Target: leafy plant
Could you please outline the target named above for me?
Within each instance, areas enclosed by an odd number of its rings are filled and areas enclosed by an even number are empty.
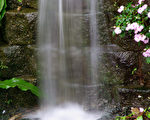
[[[132,113],[126,116],[118,116],[114,119],[117,120],[145,120],[150,119],[150,107],[144,110],[143,108],[131,108],[131,111]]]
[[[7,5],[6,0],[0,0],[0,22],[2,20],[6,12],[6,9]],[[17,0],[18,2],[22,2],[22,0]]]
[[[125,37],[127,35],[131,36],[134,40],[136,42],[137,42],[140,46],[142,42],[143,43],[147,46],[146,47],[143,51],[143,55],[146,59],[146,61],[149,65],[150,61],[150,46],[148,45],[150,42],[149,43],[150,33],[150,7],[146,4],[143,2],[146,0],[140,0],[137,2],[139,3],[135,5],[131,2],[129,3],[125,6],[122,5],[118,10],[119,15],[118,15],[115,17],[116,23],[114,27],[113,35],[119,35],[121,37]]]
[[[7,0],[0,0],[0,22],[4,16],[6,12],[6,6],[7,8],[6,1]]]
[[[37,87],[30,83],[25,81],[26,80],[24,80],[20,78],[13,78],[9,80],[0,81],[0,88],[5,89],[17,87],[23,91],[25,91],[29,90],[35,95],[39,97],[40,95],[40,93],[38,87]]]
[[[5,65],[4,65],[2,61],[0,61],[0,69],[7,69],[9,67]]]

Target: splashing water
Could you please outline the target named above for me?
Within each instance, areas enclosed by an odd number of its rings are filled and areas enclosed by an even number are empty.
[[[68,104],[66,105],[61,106],[54,108],[45,108],[33,115],[29,115],[29,116],[31,119],[36,118],[40,118],[42,120],[99,120],[97,119],[101,117],[101,114],[98,114],[86,112],[81,108],[82,107],[76,104]]]

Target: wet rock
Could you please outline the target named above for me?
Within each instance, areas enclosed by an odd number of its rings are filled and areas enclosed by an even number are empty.
[[[108,116],[110,115],[106,116],[101,116],[103,117],[97,120],[113,120],[112,116]]]
[[[126,107],[124,108],[129,107],[140,107],[147,108],[149,106],[150,98],[150,91],[149,87],[134,86],[130,86],[122,87],[124,86],[119,86],[118,88],[117,86],[118,93],[119,91],[120,101],[120,105],[123,107],[121,108]]]
[[[25,45],[34,44],[36,41],[36,32],[37,24],[36,26],[37,16],[37,12],[33,10],[29,9],[25,9],[27,10],[24,10],[20,12],[12,11],[8,11],[6,14],[6,19],[4,29],[4,40],[10,45]]]
[[[27,75],[36,76],[36,68],[37,70],[36,63],[36,55],[34,54],[35,52],[35,47],[33,46],[27,45],[29,46],[6,46],[0,47],[0,59],[3,64],[9,67],[6,69],[4,69],[0,70],[1,75],[0,76],[0,77],[4,79],[20,76]]]
[[[8,10],[17,9],[18,6],[22,6],[24,8],[30,8],[37,9],[38,7],[38,0],[22,0],[22,2],[20,2],[17,0],[7,0],[7,8]]]

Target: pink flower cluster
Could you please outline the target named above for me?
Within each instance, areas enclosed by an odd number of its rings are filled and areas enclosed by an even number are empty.
[[[129,24],[127,25],[126,30],[126,31],[133,30],[134,30],[135,35],[134,38],[135,41],[138,42],[142,41],[143,42],[146,44],[149,42],[149,38],[145,38],[147,37],[143,34],[138,34],[138,32],[141,32],[143,30],[144,26],[143,25],[139,25],[139,24],[135,22],[131,24]]]
[[[143,51],[143,56],[146,57],[150,57],[150,49],[147,49],[144,53]]]
[[[146,8],[147,10],[148,5],[146,4],[144,5],[138,9],[138,13],[141,14]]]
[[[136,42],[140,42],[141,41],[145,43],[146,44],[149,42],[149,38],[146,38],[146,36],[142,34],[135,34],[134,39]]]
[[[144,25],[139,25],[139,24],[135,22],[131,24],[128,24],[126,28],[126,31],[133,30],[134,30],[135,34],[137,34],[137,33],[142,31],[144,27],[142,26]]]

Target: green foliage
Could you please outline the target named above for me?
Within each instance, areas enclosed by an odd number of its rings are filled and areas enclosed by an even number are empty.
[[[4,16],[6,12],[6,6],[7,8],[6,1],[7,0],[0,0],[0,22]]]
[[[6,12],[6,9],[7,5],[6,0],[0,0],[0,22],[2,20]],[[22,0],[17,0],[18,2],[22,2]]]
[[[134,68],[132,71],[132,76],[137,70],[137,68]]]
[[[143,111],[139,111],[141,110],[137,108],[133,108],[136,109],[136,113],[137,112],[136,114],[133,110],[132,113],[130,115],[124,116],[118,116],[114,119],[117,120],[143,120],[147,119],[145,120],[150,119],[150,111],[149,113],[150,108],[150,107],[148,108]]]
[[[146,46],[146,47],[148,51],[145,51],[144,55],[142,56],[146,57],[146,61],[149,65],[150,63],[150,44],[147,43],[150,43],[149,38],[150,40],[150,19],[148,14],[150,14],[150,6],[148,6],[143,0],[141,4],[135,4],[134,6],[133,2],[126,3],[128,4],[124,6],[122,4],[118,10],[118,15],[112,20],[115,20],[115,26],[112,28],[116,28],[115,29],[112,34],[114,35],[112,36],[116,35],[120,36],[122,38],[126,36],[127,35],[134,39],[134,41],[138,43],[139,47],[142,45]],[[140,10],[140,9],[143,9],[141,13]],[[141,38],[144,36],[146,38]],[[144,8],[142,7],[147,6]],[[116,2],[115,5],[116,7]],[[145,44],[142,44],[143,43]]]
[[[5,65],[4,65],[2,61],[0,61],[0,69],[7,69],[9,67]]]
[[[13,78],[9,80],[0,81],[0,88],[5,89],[17,87],[23,91],[25,91],[29,90],[35,95],[39,97],[40,95],[40,93],[38,87],[37,87],[30,83],[25,81],[20,78]]]
[[[145,58],[147,63],[150,64],[150,57],[146,57],[148,58]]]
[[[138,116],[136,120],[143,120],[143,116]]]
[[[17,0],[20,2],[22,2],[22,0]]]

